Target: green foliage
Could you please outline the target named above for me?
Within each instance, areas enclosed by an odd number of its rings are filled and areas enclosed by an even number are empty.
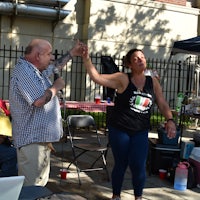
[[[80,110],[74,109],[66,109],[64,112],[64,109],[61,109],[62,118],[65,119],[66,119],[68,115],[79,114],[88,114],[93,116],[97,125],[98,129],[105,129],[106,127],[106,113],[100,112],[85,112]],[[152,130],[156,130],[159,124],[164,123],[165,119],[160,113],[156,113],[158,114],[152,114],[150,120],[150,122],[152,126]],[[188,116],[184,117],[183,123],[184,127],[189,127],[194,121],[195,120],[190,118],[192,117],[186,117]],[[174,116],[174,119],[177,121],[177,125],[179,124],[180,120],[179,116],[176,120],[176,116]]]

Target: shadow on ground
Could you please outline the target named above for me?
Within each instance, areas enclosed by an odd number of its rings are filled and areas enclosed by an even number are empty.
[[[88,200],[108,200],[111,198],[112,194],[111,182],[107,180],[107,177],[105,171],[100,171],[84,173],[81,173],[81,177],[82,185],[79,185],[75,165],[71,167],[67,174],[67,180],[61,180],[59,172],[61,168],[67,168],[67,167],[72,156],[70,145],[63,140],[59,142],[53,144],[57,152],[51,155],[51,169],[50,178],[47,187],[55,193],[61,193],[65,192],[74,194],[79,195],[83,197]],[[183,192],[179,191],[173,189],[173,184],[167,180],[163,180],[159,179],[158,175],[148,176],[147,172],[147,177],[146,184],[144,190],[144,200],[189,200],[200,199],[200,188],[195,188],[191,190],[187,190]],[[133,199],[133,192],[131,182],[131,175],[129,170],[127,170],[125,177],[121,196],[123,200],[129,200]],[[109,149],[107,159],[107,164],[110,175],[111,173],[113,162],[112,155]],[[84,158],[83,157],[82,164],[87,165],[92,156],[88,159]]]

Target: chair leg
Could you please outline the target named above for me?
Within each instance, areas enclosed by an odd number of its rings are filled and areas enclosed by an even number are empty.
[[[103,167],[98,169],[99,170],[105,170],[106,172],[107,178],[109,182],[110,180],[109,173],[107,168],[107,164],[106,160],[107,150],[105,151],[100,152],[101,155],[92,163],[89,169],[81,170],[78,166],[77,158],[81,156],[82,154],[86,152],[86,151],[81,152],[80,154],[76,155],[75,154],[74,150],[72,150],[73,154],[73,158],[74,156],[72,163],[71,161],[67,168],[68,170],[73,163],[76,167],[77,175],[78,175],[79,185],[82,185],[80,175],[81,172],[88,171],[92,171],[92,168],[94,168],[94,166],[99,159],[102,158],[103,163]]]
[[[102,156],[101,154],[91,165],[90,168],[93,168],[96,163]]]
[[[78,177],[79,185],[81,185],[82,184],[80,178],[80,173],[81,171],[78,166],[77,160],[73,160],[69,165],[68,164],[67,171],[73,163],[74,164],[76,168],[76,170]]]
[[[103,161],[105,164],[104,164],[107,175],[108,181],[110,181],[110,178],[109,173],[107,167],[107,162],[106,162],[108,151],[110,147],[110,143],[108,141],[107,146],[107,150],[105,151]]]
[[[103,164],[103,168],[102,169],[106,171],[107,179],[109,182],[110,180],[109,173],[107,167],[106,155],[105,157],[107,150],[104,152],[105,151],[101,152],[101,154],[92,164],[90,168],[93,168],[97,161],[101,158],[102,158]]]
[[[67,168],[68,170],[70,166],[75,163],[78,157],[79,157],[87,151],[83,151],[77,155],[75,155],[75,151],[73,150],[72,149],[73,153],[73,158],[74,156],[73,161],[71,161]]]
[[[107,144],[107,150],[105,152],[105,159],[107,156],[110,145],[109,141]]]
[[[107,163],[106,159],[105,154],[106,153],[102,152],[102,157],[105,171],[106,171],[107,176],[107,180],[110,181],[109,173],[107,167]]]
[[[78,177],[79,185],[82,185],[80,177],[80,172],[81,172],[77,165],[77,160],[76,163],[75,163]]]

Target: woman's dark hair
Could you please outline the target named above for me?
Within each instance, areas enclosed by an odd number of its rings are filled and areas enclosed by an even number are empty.
[[[129,50],[124,59],[125,68],[126,66],[127,68],[129,63],[130,65],[131,61],[131,57],[134,52],[141,51],[142,53],[144,52],[140,49],[138,49],[134,48],[134,49]]]

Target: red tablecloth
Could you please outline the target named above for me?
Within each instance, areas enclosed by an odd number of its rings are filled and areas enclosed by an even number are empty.
[[[108,106],[113,106],[114,104],[113,102],[109,103],[105,102],[101,102],[100,104],[96,104],[95,102],[77,101],[66,101],[65,104],[66,108],[71,109],[77,109],[82,110],[86,112],[106,112],[107,105]],[[65,105],[61,104],[62,107]]]
[[[108,103],[105,101],[104,101],[99,104],[94,103],[96,102],[82,101],[65,101],[65,104],[66,108],[71,109],[84,110],[82,111],[89,112],[105,112],[106,114],[106,110],[107,106],[114,106],[114,103],[112,102]],[[9,106],[9,101],[7,100],[5,100],[5,102],[7,106],[8,108]],[[60,104],[62,109],[64,106],[62,102]]]

